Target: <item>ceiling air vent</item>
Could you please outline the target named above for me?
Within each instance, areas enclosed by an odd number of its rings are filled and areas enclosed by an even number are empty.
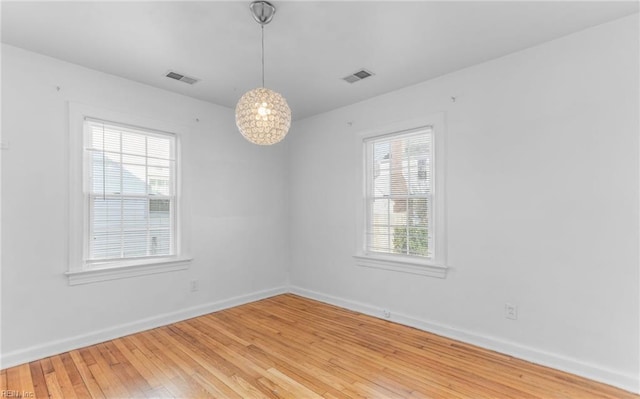
[[[186,76],[172,71],[169,71],[165,76],[169,78],[173,79],[192,85],[197,82],[199,81],[199,79],[191,77]]]
[[[374,75],[373,73],[364,69],[362,69],[354,73],[343,78],[346,82],[350,83],[354,83]]]

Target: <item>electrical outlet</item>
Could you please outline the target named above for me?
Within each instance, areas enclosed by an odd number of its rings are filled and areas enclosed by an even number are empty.
[[[190,283],[190,292],[194,292],[198,291],[199,287],[198,282],[197,280],[191,280]]]
[[[391,316],[391,312],[389,310],[385,309],[382,312],[382,313],[384,317],[385,318],[389,319]]]
[[[518,309],[516,305],[507,303],[505,305],[505,318],[515,320],[517,320],[518,316]]]

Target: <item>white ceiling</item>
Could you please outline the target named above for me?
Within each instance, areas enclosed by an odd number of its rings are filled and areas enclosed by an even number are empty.
[[[288,99],[295,120],[304,118],[435,77],[541,43],[595,25],[638,12],[638,2],[539,2],[392,2],[286,2],[273,0],[277,10],[273,22],[265,27],[266,86],[281,93]],[[260,27],[251,17],[247,1],[216,2],[3,2],[2,7],[2,42],[147,84],[232,108],[244,92],[260,85]],[[203,80],[192,86],[166,78],[164,74],[171,69]],[[353,84],[346,83],[341,78],[361,68],[374,72],[375,76]]]

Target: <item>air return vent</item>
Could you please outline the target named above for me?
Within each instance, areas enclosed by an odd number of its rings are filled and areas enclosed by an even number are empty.
[[[169,78],[183,82],[192,85],[197,82],[199,81],[199,79],[187,76],[184,75],[173,71],[169,71],[165,76]]]
[[[350,83],[354,83],[374,75],[373,73],[364,69],[362,69],[354,73],[343,78],[346,82]]]

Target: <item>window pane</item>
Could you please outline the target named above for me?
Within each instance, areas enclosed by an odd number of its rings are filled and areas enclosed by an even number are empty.
[[[388,225],[390,222],[390,200],[386,199],[375,199],[370,202],[371,221],[372,225]]]
[[[104,148],[101,142],[97,148],[104,149],[104,151],[115,152],[119,153],[121,149],[120,136],[120,131],[111,129],[105,128],[103,137],[104,141]]]
[[[426,157],[421,158],[415,158],[411,160],[412,169],[409,178],[410,193],[413,194],[424,194],[422,195],[430,194],[432,190],[432,183],[430,159]]]
[[[128,132],[122,135],[122,152],[128,154],[146,156],[146,137],[143,135]]]
[[[104,179],[106,171],[103,168],[105,167],[104,160],[105,158],[103,152],[90,152],[91,161],[90,172],[92,177],[91,181],[91,185],[90,189],[92,193],[97,193],[104,194],[104,189],[105,179]]]
[[[428,230],[414,227],[409,227],[407,239],[408,239],[408,254],[413,255],[426,256],[429,254],[428,243],[429,242],[428,235]]]
[[[119,156],[118,154],[105,153],[99,152],[91,152],[90,156],[91,160],[91,166],[90,170],[91,176],[91,192],[108,194],[119,193],[121,190],[121,168]]]
[[[150,231],[149,254],[153,256],[162,255],[170,255],[171,239],[171,234],[170,230],[166,229],[155,229]]]
[[[429,228],[430,227],[429,218],[431,214],[430,209],[430,201],[425,198],[414,198],[409,200],[408,215],[408,254],[422,256],[431,256],[430,241],[431,243]]]
[[[373,143],[373,155],[374,161],[380,162],[384,159],[389,159],[390,155],[390,149],[389,142],[385,141],[380,141],[382,142],[377,142]]]
[[[121,227],[121,200],[119,199],[97,197],[93,199],[93,210],[92,229],[95,231],[105,231],[103,230],[119,231]]]
[[[98,170],[93,171],[95,177],[104,179],[105,185],[105,193],[107,194],[120,193],[122,189],[121,184],[122,170],[119,157],[119,154],[113,154],[105,153],[105,162],[103,168]]]
[[[390,166],[389,170],[390,178],[390,185],[391,195],[395,196],[406,195],[408,194],[408,185],[406,177],[408,173],[408,165],[406,161],[405,146],[405,142],[402,140],[394,140],[390,142]]]
[[[171,159],[171,141],[169,138],[149,136],[147,137],[148,143],[148,149],[147,156],[150,157],[167,159]]]
[[[130,229],[134,228],[139,229],[146,229],[148,224],[148,208],[147,210],[148,200],[145,198],[136,199],[127,198],[123,198],[123,224],[125,229]]]
[[[125,258],[130,257],[138,257],[147,256],[147,233],[146,229],[141,231],[123,231],[123,254]]]
[[[409,218],[407,223],[411,226],[425,228],[429,228],[429,221],[428,219],[430,214],[429,205],[429,200],[426,198],[413,198],[408,201]]]
[[[390,163],[388,158],[377,163],[374,168],[374,182],[372,195],[377,197],[390,195]]]
[[[91,137],[90,143],[89,147],[93,149],[99,150],[103,150],[104,148],[103,142],[104,138],[103,132],[102,128],[94,125],[90,123],[89,126],[89,133]]]
[[[101,259],[118,258],[121,254],[121,236],[120,232],[106,232],[94,232],[92,239],[91,246],[90,257],[93,259]]]
[[[149,214],[150,222],[150,226],[155,227],[160,227],[169,228],[171,225],[171,207],[170,200],[166,199],[150,199],[149,202],[150,211]]]
[[[150,193],[158,195],[170,195],[171,191],[170,180],[171,176],[169,168],[155,167],[150,166],[148,169],[148,182]]]
[[[375,225],[371,227],[371,231],[368,237],[369,249],[378,252],[383,252],[387,253],[391,251],[390,250],[391,234],[390,236],[391,228],[389,225]]]
[[[137,165],[123,165],[123,194],[144,194],[147,192],[146,181],[146,167]]]

